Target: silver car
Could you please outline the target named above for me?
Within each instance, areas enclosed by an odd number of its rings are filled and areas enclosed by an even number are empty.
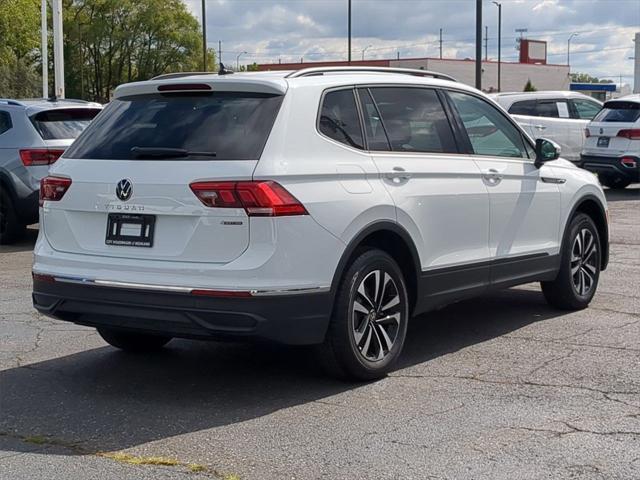
[[[19,239],[27,225],[38,222],[38,200],[40,179],[46,176],[50,165],[54,163],[79,134],[102,109],[102,105],[78,100],[48,100],[44,99],[24,100],[0,99],[0,244],[9,244]]]

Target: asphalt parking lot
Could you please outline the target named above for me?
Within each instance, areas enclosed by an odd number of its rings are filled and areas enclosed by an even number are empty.
[[[365,384],[347,384],[322,377],[305,349],[252,345],[173,341],[162,354],[130,356],[105,345],[92,329],[47,319],[32,310],[30,267],[35,230],[20,245],[0,249],[0,479],[142,479],[149,478],[302,479],[320,478],[343,479],[640,479],[640,188],[608,193],[611,223],[611,261],[590,309],[569,313],[548,308],[536,284],[456,304],[412,321],[401,368],[382,381]]]

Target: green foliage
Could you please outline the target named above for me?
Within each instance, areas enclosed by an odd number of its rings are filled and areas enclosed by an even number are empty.
[[[65,0],[65,48],[67,96],[87,98],[107,102],[116,86],[125,82],[145,80],[163,73],[202,70],[202,45],[200,24],[181,0]],[[208,69],[212,70],[215,63],[214,52],[208,51]]]
[[[249,71],[258,71],[258,64],[255,62],[252,64],[247,65],[246,70]]]
[[[147,79],[163,73],[186,71],[202,71],[203,65],[201,27],[198,21],[188,10],[182,0],[63,0],[64,25],[65,84],[67,97],[91,99],[104,102],[109,100],[115,87],[122,83]],[[0,95],[17,98],[39,96],[41,87],[40,30],[40,0],[0,0]],[[216,61],[214,51],[209,49],[207,64],[209,70],[215,70]],[[50,54],[50,78],[53,83],[52,58]],[[52,35],[50,27],[49,48],[52,44]]]
[[[523,91],[526,92],[532,92],[537,91],[537,89],[532,83],[530,79],[528,79],[527,83],[526,83]]]
[[[586,73],[581,73],[577,72],[571,74],[571,81],[577,83],[613,83],[613,81],[609,79],[599,79],[590,75]]]

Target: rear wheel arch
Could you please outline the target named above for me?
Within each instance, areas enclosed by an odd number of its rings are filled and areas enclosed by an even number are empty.
[[[563,242],[568,234],[569,227],[573,218],[580,213],[588,215],[593,221],[597,227],[601,250],[601,270],[605,270],[607,266],[609,258],[608,237],[609,239],[607,216],[605,208],[596,195],[588,194],[578,200],[567,218],[563,234]]]
[[[410,235],[404,228],[391,221],[382,221],[369,225],[359,232],[350,242],[340,258],[331,285],[332,299],[335,300],[335,296],[343,276],[350,265],[362,250],[369,248],[382,250],[391,256],[402,270],[406,285],[409,298],[410,314],[414,309],[417,300],[418,282],[420,271],[420,264],[418,252]]]

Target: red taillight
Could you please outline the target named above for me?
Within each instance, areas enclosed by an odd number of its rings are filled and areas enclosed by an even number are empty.
[[[32,273],[32,277],[33,281],[37,281],[45,283],[55,283],[55,279],[56,278],[51,275],[41,274],[33,272]]]
[[[636,158],[632,157],[622,157],[620,161],[623,166],[627,168],[636,168],[637,164]]]
[[[588,138],[591,136],[590,131],[588,128],[585,128],[584,133],[585,133],[585,137]]]
[[[70,178],[51,176],[47,176],[41,180],[40,184],[39,203],[41,207],[45,201],[58,201],[62,199],[72,182]]]
[[[618,132],[617,136],[627,138],[631,140],[640,140],[640,129],[623,129]]]
[[[65,150],[57,149],[38,148],[40,149],[23,149],[19,151],[22,162],[25,166],[48,165],[55,163]]]
[[[190,188],[205,206],[219,208],[244,208],[248,216],[280,216],[303,215],[307,214],[305,207],[281,185],[273,181],[243,181],[239,182],[195,182],[190,184]]]

